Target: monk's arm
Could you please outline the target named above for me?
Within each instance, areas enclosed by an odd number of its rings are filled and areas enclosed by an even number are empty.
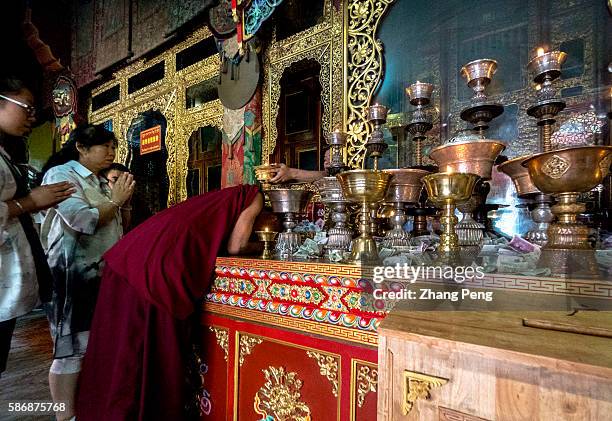
[[[229,254],[237,254],[244,253],[247,248],[249,239],[257,216],[261,211],[263,207],[263,198],[261,193],[258,193],[256,197],[246,209],[242,211],[230,235],[227,247]]]

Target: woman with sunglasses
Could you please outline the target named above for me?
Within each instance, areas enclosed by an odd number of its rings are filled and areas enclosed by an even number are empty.
[[[17,144],[24,142],[23,138],[29,135],[35,120],[32,94],[20,80],[6,78],[0,78],[0,374],[5,370],[16,318],[30,312],[40,301],[44,303],[51,300],[51,274],[31,217],[32,213],[52,207],[69,197],[75,191],[69,183],[63,182],[38,187],[30,191],[28,185],[27,177],[6,150]]]

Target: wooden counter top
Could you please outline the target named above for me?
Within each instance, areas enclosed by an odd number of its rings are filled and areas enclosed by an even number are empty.
[[[529,322],[546,322],[554,326],[571,326],[579,330],[587,331],[595,327],[602,335],[612,334],[612,312],[580,311],[572,315],[568,312],[542,312],[524,311],[502,312],[480,311],[417,311],[407,310],[398,305],[380,324],[377,334],[401,338],[435,348],[454,349],[484,355],[490,358],[519,360],[524,356],[525,363],[532,365],[536,362],[541,366],[557,370],[587,373],[594,376],[612,379],[612,338],[608,337],[525,326],[525,320]]]

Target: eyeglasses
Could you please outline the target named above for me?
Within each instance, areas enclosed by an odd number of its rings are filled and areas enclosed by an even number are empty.
[[[0,94],[0,98],[1,98],[8,101],[13,103],[25,109],[29,116],[35,116],[36,114],[36,108],[30,105],[14,99]]]

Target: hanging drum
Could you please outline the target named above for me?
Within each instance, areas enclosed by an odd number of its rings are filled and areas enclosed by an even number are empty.
[[[246,105],[252,98],[258,86],[260,75],[260,66],[258,54],[254,50],[250,44],[245,44],[245,53],[238,60],[234,59],[230,60],[226,59],[222,65],[219,80],[218,92],[220,100],[224,106],[230,109],[238,109]]]

